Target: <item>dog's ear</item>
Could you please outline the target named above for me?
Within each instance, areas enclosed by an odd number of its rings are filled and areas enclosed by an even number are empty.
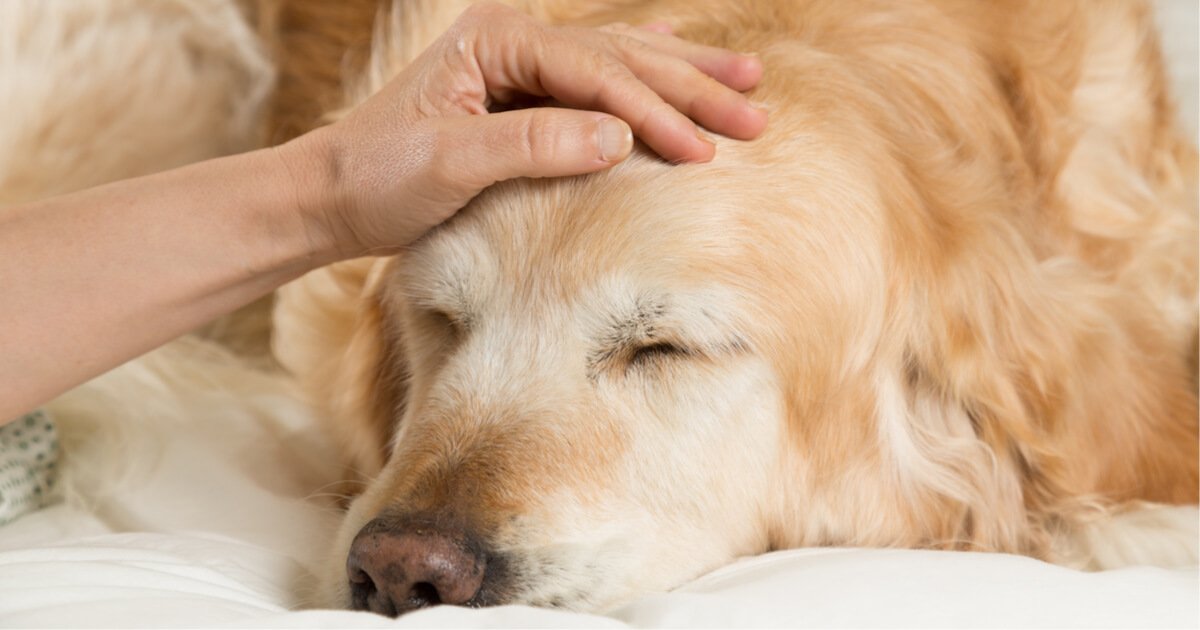
[[[1148,10],[1141,3],[1059,4],[995,14],[1012,36],[990,53],[1002,110],[978,109],[970,120],[1012,126],[1012,142],[988,144],[978,155],[1009,156],[1004,169],[984,168],[956,153],[923,152],[920,142],[904,142],[905,175],[888,182],[889,207],[893,208],[898,308],[886,340],[907,339],[891,349],[891,381],[906,383],[903,411],[912,427],[893,435],[921,446],[920,430],[953,437],[971,434],[993,459],[978,477],[980,484],[1017,484],[1020,509],[1030,521],[1016,551],[1043,556],[1053,534],[1083,514],[1137,500],[1195,504],[1198,486],[1197,392],[1194,378],[1196,281],[1195,152],[1178,139]],[[925,465],[931,488],[952,459],[941,453],[901,460]],[[957,418],[958,434],[946,435],[947,418]],[[1010,500],[1002,513],[992,508],[984,514],[1014,514]],[[969,138],[999,137],[975,131]],[[972,441],[960,441],[965,454]]]
[[[1047,556],[1055,536],[1085,514],[1131,502],[1195,503],[1199,486],[1197,400],[1188,369],[1186,355],[1148,314],[1130,306],[1120,292],[1099,290],[1084,269],[1035,263],[992,268],[976,267],[974,277],[941,278],[936,293],[924,292],[924,326],[914,327],[905,359],[909,438],[930,431],[940,433],[957,417],[958,430],[944,437],[962,444],[961,454],[975,450],[968,437],[986,448],[987,459],[963,457],[960,462],[975,461],[976,500],[988,502],[986,514],[1022,517],[1010,524],[1004,550]],[[925,450],[930,470],[943,471],[955,455]],[[932,439],[924,442],[942,449],[948,442]]]
[[[350,337],[342,355],[331,401],[334,422],[349,424],[337,427],[354,461],[356,472],[369,478],[376,476],[388,460],[399,420],[403,413],[406,397],[408,377],[407,363],[403,354],[399,328],[384,299],[384,271],[390,263],[380,260],[372,267],[364,282]]]
[[[276,303],[274,348],[279,361],[293,374],[325,422],[326,428],[341,444],[347,457],[348,479],[357,482],[374,477],[386,463],[398,421],[404,409],[408,374],[397,329],[382,297],[384,272],[391,259],[358,259],[317,270],[281,289]]]

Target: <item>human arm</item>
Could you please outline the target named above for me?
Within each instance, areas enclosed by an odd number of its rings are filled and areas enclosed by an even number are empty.
[[[507,178],[569,175],[599,170],[623,159],[632,148],[629,127],[664,157],[681,162],[710,160],[713,150],[678,108],[714,130],[743,138],[758,134],[766,115],[750,107],[741,95],[699,74],[697,66],[738,90],[752,86],[761,71],[756,60],[688,44],[654,31],[550,29],[503,7],[484,6],[469,13],[384,90],[338,122],[282,146],[205,162],[0,211],[0,366],[0,422],[16,417],[67,389],[263,295],[311,269],[343,258],[396,250],[451,215],[487,185]],[[486,115],[486,102],[518,92],[550,96],[582,110],[545,108]]]

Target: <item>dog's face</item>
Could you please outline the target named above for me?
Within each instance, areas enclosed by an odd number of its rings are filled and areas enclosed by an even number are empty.
[[[394,561],[392,555],[430,554],[482,577],[468,604],[520,603],[590,610],[612,605],[640,592],[664,590],[733,559],[769,549],[780,484],[795,477],[789,426],[798,384],[819,392],[845,357],[831,336],[851,345],[862,333],[870,281],[853,276],[874,265],[850,265],[841,257],[861,255],[822,233],[843,233],[839,241],[869,242],[870,236],[841,213],[811,213],[795,195],[795,182],[767,176],[771,152],[726,140],[721,159],[710,165],[672,166],[643,155],[606,174],[571,180],[511,182],[488,191],[459,216],[374,273],[369,290],[377,304],[381,378],[404,381],[403,391],[379,406],[395,442],[385,468],[352,507],[335,555],[351,558],[351,581],[337,584],[340,602],[385,612],[448,599],[437,580],[471,579],[404,576],[396,587],[362,556],[382,554],[411,574],[426,571],[422,560]],[[801,356],[779,350],[800,343],[810,349]],[[798,379],[794,371],[807,364],[815,371]],[[427,534],[421,543],[408,541],[418,529]],[[803,260],[803,274],[788,270]]]

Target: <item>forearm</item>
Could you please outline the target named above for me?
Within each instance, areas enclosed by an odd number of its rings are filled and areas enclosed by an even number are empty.
[[[320,172],[293,173],[306,167],[291,148],[265,150],[209,161],[154,175],[128,180],[33,204],[0,210],[0,367],[0,424],[20,415],[64,391],[261,296],[328,260],[324,248],[313,243],[300,206],[321,203]]]

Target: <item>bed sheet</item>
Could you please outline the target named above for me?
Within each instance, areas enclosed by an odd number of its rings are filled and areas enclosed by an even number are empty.
[[[324,610],[290,611],[292,579],[304,570],[296,558],[236,538],[203,532],[153,533],[104,533],[105,525],[62,505],[28,519],[27,526],[71,534],[0,551],[0,623],[7,627],[198,627],[304,628],[325,627],[823,627],[1195,627],[1200,625],[1200,578],[1195,567],[1179,569],[1132,568],[1098,573],[1081,573],[1017,556],[904,550],[812,549],[779,552],[737,562],[670,593],[649,596],[603,615],[584,615],[516,606],[474,610],[440,606],[393,620],[368,613]],[[7,546],[21,538],[10,534],[2,542]]]

